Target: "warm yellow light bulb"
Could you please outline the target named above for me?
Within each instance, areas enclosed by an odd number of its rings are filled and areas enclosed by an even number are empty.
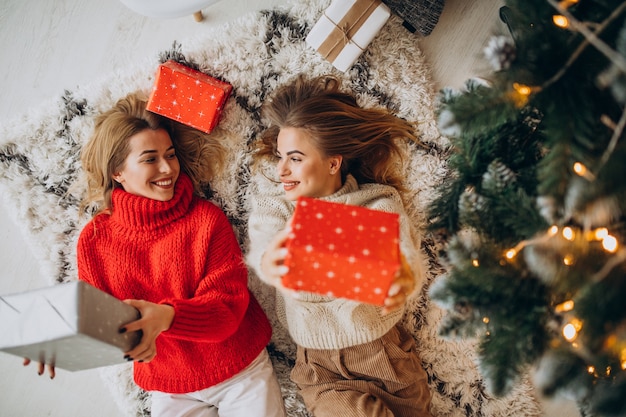
[[[558,232],[558,226],[554,225],[549,229],[549,235],[552,236],[556,235]]]
[[[570,342],[576,339],[578,333],[575,326],[571,323],[568,323],[563,327],[562,332],[566,340]]]
[[[555,312],[560,313],[570,311],[574,308],[574,302],[573,300],[569,300],[560,304],[555,307]]]
[[[479,267],[480,264],[478,259],[472,259],[472,265],[475,267]]]
[[[568,240],[572,241],[574,238],[574,233],[573,229],[569,227],[565,227],[562,232],[563,237]]]
[[[595,238],[598,240],[601,240],[605,238],[609,235],[608,230],[607,228],[599,228],[594,231]]]
[[[595,372],[595,367],[590,365],[591,366],[588,366],[587,370],[589,374],[594,374]]]
[[[585,165],[579,162],[575,162],[573,166],[573,168],[574,172],[580,176],[584,176],[586,174],[587,170],[587,169]]]
[[[483,317],[482,321],[484,322],[482,323],[488,324],[490,321],[489,317],[485,317],[487,316]]]
[[[529,86],[522,84],[517,83],[513,83],[513,86],[516,91],[520,94],[524,96],[527,96],[531,94],[532,90]]]
[[[582,328],[582,321],[576,318],[572,318],[569,323],[563,326],[562,333],[567,341],[572,342],[577,338],[578,333]]]
[[[513,259],[515,257],[517,253],[515,249],[509,249],[506,253],[505,255],[508,260]]]
[[[573,265],[574,263],[574,257],[571,255],[566,255],[563,259],[563,261],[564,265],[569,266]]]
[[[561,15],[554,15],[552,19],[554,24],[558,27],[564,29],[568,28],[569,26],[569,21],[565,16]]]
[[[602,239],[602,245],[604,249],[608,252],[613,253],[617,251],[618,245],[617,240],[614,236],[608,235]]]

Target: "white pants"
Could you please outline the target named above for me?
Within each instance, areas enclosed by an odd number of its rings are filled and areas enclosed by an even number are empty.
[[[229,379],[207,389],[185,394],[172,394],[156,391],[152,391],[152,399],[151,416],[157,417],[285,417],[286,413],[279,385],[266,349],[264,349],[258,357],[242,371]]]

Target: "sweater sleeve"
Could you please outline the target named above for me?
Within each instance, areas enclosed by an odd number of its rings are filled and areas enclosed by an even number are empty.
[[[278,232],[285,228],[293,213],[293,204],[278,197],[257,197],[252,200],[252,207],[248,225],[249,241],[249,249],[246,258],[247,263],[252,267],[260,279],[266,282],[268,281],[263,275],[260,267],[261,263],[261,259],[267,247]]]
[[[192,341],[220,342],[229,337],[237,331],[246,313],[251,296],[247,286],[247,270],[242,257],[241,250],[234,234],[233,230],[224,213],[216,208],[211,215],[215,221],[210,225],[200,226],[209,228],[209,241],[207,255],[205,273],[198,284],[192,298],[171,298],[160,301],[164,304],[169,304],[175,308],[175,316],[172,325],[163,335],[169,337]]]
[[[103,268],[98,262],[98,258],[94,256],[97,251],[97,243],[96,235],[98,228],[99,217],[97,216],[86,224],[80,233],[77,244],[77,265],[78,279],[83,281],[107,293],[111,294],[111,289],[105,284],[102,272]],[[101,216],[105,216],[103,213]]]

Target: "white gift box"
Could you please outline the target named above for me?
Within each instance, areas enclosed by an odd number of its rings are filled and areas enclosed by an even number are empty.
[[[330,5],[308,34],[306,40],[307,44],[316,50],[337,69],[344,72],[355,63],[358,58],[375,37],[390,17],[390,9],[379,0],[333,0]]]
[[[137,309],[98,289],[82,281],[78,281],[20,293],[0,296],[0,350],[34,361],[53,365],[57,368],[73,371],[100,367],[125,362],[123,352],[130,350],[139,342],[141,335],[137,332],[119,333],[119,328],[123,325],[138,319],[140,315]]]

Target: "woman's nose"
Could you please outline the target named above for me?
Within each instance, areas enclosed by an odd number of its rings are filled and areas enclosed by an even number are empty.
[[[286,175],[287,171],[288,171],[287,166],[284,162],[283,160],[279,160],[276,168],[279,176]]]
[[[160,164],[159,167],[160,172],[164,173],[168,173],[173,170],[172,169],[171,162],[167,160],[163,159]]]

